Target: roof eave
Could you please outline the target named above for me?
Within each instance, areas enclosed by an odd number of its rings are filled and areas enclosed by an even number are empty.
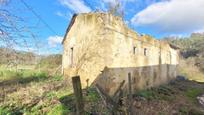
[[[66,32],[63,39],[61,44],[64,44],[65,38],[66,40],[67,35],[69,32],[75,21],[77,14],[74,14],[72,17],[72,18],[67,29],[66,28]]]

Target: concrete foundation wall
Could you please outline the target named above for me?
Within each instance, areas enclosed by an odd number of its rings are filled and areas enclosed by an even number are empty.
[[[104,71],[97,77],[96,82],[99,85],[111,96],[113,96],[113,95],[119,87],[121,83],[125,80],[125,84],[122,86],[123,94],[127,94],[128,88],[128,73],[131,73],[132,84],[132,88],[133,92],[144,89],[149,88],[163,84],[164,84],[171,80],[175,77],[176,71],[175,72],[176,66],[174,65],[164,64],[160,66],[157,65],[153,66],[135,67],[119,68],[121,67],[115,68],[104,68]],[[160,70],[161,68],[161,72]]]

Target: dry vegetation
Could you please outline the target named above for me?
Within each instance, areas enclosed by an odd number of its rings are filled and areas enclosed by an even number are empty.
[[[47,114],[52,115],[63,115],[72,114],[75,110],[74,101],[74,97],[71,92],[72,92],[72,86],[70,86],[69,82],[66,80],[60,75],[58,75],[48,76],[48,74],[43,72],[36,72],[30,71],[29,73],[25,72],[13,72],[11,78],[7,79],[0,80],[0,89],[1,87],[0,94],[0,114],[3,115],[20,115],[22,114],[43,115]],[[100,104],[100,100],[99,96],[94,89],[90,88],[86,91],[84,91],[85,102],[87,103],[85,107],[87,111],[87,114],[91,112],[100,113],[102,113],[107,112],[101,108],[105,108],[103,104]],[[6,76],[11,75],[9,70],[9,72]]]
[[[187,80],[183,81],[175,80],[177,81],[172,81],[171,83],[159,87],[141,91],[136,94],[135,101],[133,104],[135,112],[136,112],[140,115],[150,115],[148,114],[155,115],[203,115],[204,111],[203,107],[199,104],[197,99],[196,98],[197,96],[202,94],[204,91],[204,83],[200,84],[196,82]]]
[[[204,72],[202,71],[201,70],[201,69],[193,64],[195,62],[193,58],[189,58],[185,60],[183,59],[180,60],[179,71],[180,75],[182,75],[186,77],[190,80],[193,80],[199,82],[204,82]]]
[[[61,64],[61,55],[52,55],[48,56],[44,56],[40,57],[38,63],[36,64],[27,63],[23,65],[19,62],[17,70],[14,66],[7,66],[7,62],[5,58],[5,60],[1,62],[0,73],[0,115],[20,115],[22,114],[43,115],[49,114],[47,115],[75,115],[75,99],[72,93],[72,87],[70,82],[62,76],[60,74],[60,69],[58,70]],[[141,115],[204,115],[204,110],[201,104],[198,103],[197,96],[204,94],[204,76],[202,67],[203,67],[202,63],[198,59],[198,57],[201,61],[203,57],[201,49],[198,54],[185,57],[180,60],[179,71],[179,75],[187,78],[189,80],[177,80],[173,81],[168,84],[134,93],[132,109],[134,113]],[[87,88],[89,89],[84,89],[83,93],[85,102],[85,110],[87,115],[94,114],[111,114],[111,110],[107,108],[103,100],[94,87]],[[118,105],[121,105],[118,114],[120,113],[122,115],[127,113],[128,104],[126,105],[127,99],[125,95],[119,103],[118,101]],[[22,56],[25,61],[30,59],[26,52],[19,52],[17,56],[20,57]],[[188,52],[188,50],[182,49],[181,52]],[[22,59],[21,57],[16,59]]]
[[[72,93],[72,87],[69,81],[65,79],[61,76],[59,72],[55,74],[48,74],[49,71],[45,71],[47,70],[55,70],[58,65],[57,63],[54,69],[52,65],[49,69],[48,64],[58,58],[49,59],[54,56],[43,57],[41,63],[41,67],[44,67],[48,69],[42,69],[40,73],[36,67],[31,67],[34,69],[18,70],[16,73],[15,69],[7,70],[2,65],[0,73],[0,112],[1,115],[22,115],[20,114],[44,115],[48,114],[49,115],[75,115],[75,99]],[[200,82],[185,80],[177,80],[173,81],[168,84],[162,86],[141,91],[134,93],[132,110],[136,113],[140,115],[150,115],[148,114],[157,115],[188,115],[203,115],[204,111],[203,107],[198,102],[196,97],[204,93],[204,83],[198,83],[203,81],[203,74],[197,67],[192,64],[192,61],[189,57],[189,61],[182,60],[179,69],[181,75],[191,78],[190,80],[196,80]],[[111,110],[106,108],[106,106],[98,93],[94,87],[90,87],[89,89],[84,89],[83,93],[85,102],[85,109],[87,115],[94,114],[111,114]],[[125,113],[128,107],[126,103],[126,97],[123,97],[123,101],[117,104],[122,105],[121,111],[121,115]]]
[[[7,63],[2,63],[0,67],[0,115],[19,115],[24,114],[43,115],[47,114],[51,115],[72,114],[74,115],[75,108],[74,101],[74,97],[72,94],[72,87],[69,81],[61,75],[61,60],[61,55],[51,55],[47,56],[43,56],[37,65],[27,64],[25,65],[19,64],[16,70],[16,66],[7,67]],[[84,91],[84,95],[86,103],[87,103],[85,107],[88,115],[91,112],[99,113],[103,113],[107,112],[106,107],[102,104],[98,94],[93,88],[89,88],[88,90]]]
[[[203,51],[204,45],[204,34],[200,33],[193,33],[190,37],[182,38],[168,38],[164,39],[166,40],[172,44],[176,45],[176,46],[180,47],[181,57],[179,67],[179,74],[180,74],[186,77],[191,80],[195,80],[198,82],[204,82],[204,49]]]
[[[75,100],[72,91],[71,83],[60,74],[61,55],[40,56],[30,52],[22,52],[11,49],[13,47],[6,48],[9,46],[19,45],[19,42],[25,41],[21,44],[25,47],[28,45],[25,38],[32,38],[36,40],[35,34],[29,32],[29,36],[23,36],[25,31],[20,30],[23,25],[21,18],[17,17],[7,10],[0,8],[0,43],[4,44],[0,49],[0,115],[53,115],[67,115],[71,114],[75,115]],[[197,96],[204,94],[204,49],[204,35],[200,34],[192,34],[192,36],[184,39],[167,38],[166,40],[173,44],[181,47],[181,54],[184,58],[180,61],[179,70],[179,74],[189,79],[190,80],[177,80],[173,81],[168,84],[134,93],[132,109],[134,113],[141,115],[204,115],[204,108],[198,103]],[[94,87],[92,87],[83,90],[85,105],[85,110],[87,115],[94,114],[102,114],[107,115],[111,113],[111,110],[107,109],[106,106],[98,93]],[[116,7],[111,8],[109,11],[116,15],[123,16],[123,11],[118,10],[120,4],[117,4]],[[121,108],[122,112],[127,110],[126,97],[123,97],[123,100],[118,104],[122,106]],[[28,27],[24,27],[26,31],[30,31]],[[16,37],[21,38],[20,41],[16,41]],[[3,3],[7,5],[7,2]],[[39,47],[39,44],[35,45]]]

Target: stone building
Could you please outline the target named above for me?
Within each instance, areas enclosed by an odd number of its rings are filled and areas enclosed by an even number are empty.
[[[176,77],[176,72],[179,59],[178,49],[169,44],[155,39],[148,35],[141,35],[128,28],[121,18],[107,13],[84,13],[80,14],[77,14],[73,16],[65,35],[62,43],[64,48],[62,64],[63,74],[68,77],[71,77],[76,75],[80,75],[83,88],[84,87],[96,83],[102,87],[109,95],[113,95],[123,80],[125,80],[124,86],[122,88],[125,92],[127,88],[128,78],[128,73],[131,73],[132,77],[132,86],[134,91],[155,86],[166,83],[170,80]]]

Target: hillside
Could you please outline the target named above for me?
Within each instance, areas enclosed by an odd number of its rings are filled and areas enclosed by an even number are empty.
[[[53,74],[57,72],[57,73],[61,73],[61,67],[62,59],[62,55],[60,54],[51,54],[53,55],[43,56],[42,56],[40,60],[36,66],[35,65],[35,69],[39,69],[39,68],[44,71],[46,71],[50,74]]]
[[[0,50],[0,66],[2,66],[2,68],[11,69],[11,68],[24,69],[28,68],[31,69],[39,69],[45,71],[52,71],[52,70],[56,71],[56,69],[60,67],[61,63],[61,58],[62,58],[61,54],[57,54],[43,55],[38,55],[32,52],[20,51],[8,48],[5,48],[1,47]]]
[[[4,64],[15,63],[19,64],[30,65],[35,64],[37,60],[36,59],[37,55],[31,52],[19,51],[13,49],[0,47],[0,64]]]
[[[190,37],[179,38],[173,37],[167,37],[163,39],[171,44],[178,46],[180,49],[180,55],[181,53],[180,59],[179,70],[179,74],[187,77],[192,80],[195,80],[200,82],[204,82],[204,45],[204,33],[192,33]]]
[[[190,37],[181,38],[177,38],[173,37],[166,38],[164,39],[171,43],[181,48],[181,53],[184,58],[195,57],[204,57],[204,33],[200,34],[202,33],[192,33]]]

